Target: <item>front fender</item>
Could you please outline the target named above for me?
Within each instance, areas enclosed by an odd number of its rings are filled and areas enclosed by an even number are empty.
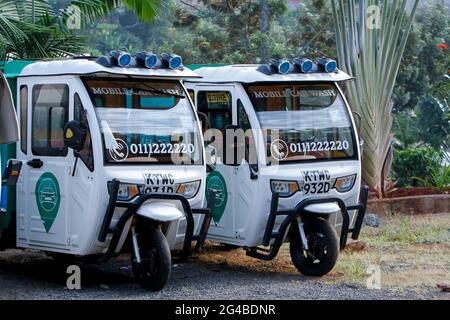
[[[155,221],[164,222],[169,222],[178,220],[184,216],[184,214],[174,203],[156,202],[148,202],[139,207],[136,213],[141,216]]]
[[[310,214],[326,215],[330,215],[338,213],[341,211],[339,205],[335,203],[323,203],[307,205],[304,209],[304,211]]]

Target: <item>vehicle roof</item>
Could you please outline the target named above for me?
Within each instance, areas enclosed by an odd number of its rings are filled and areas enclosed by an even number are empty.
[[[203,78],[197,79],[190,79],[185,82],[220,83],[230,83],[234,82],[244,83],[267,82],[316,82],[320,81],[329,82],[340,82],[354,79],[350,75],[340,70],[334,73],[328,73],[322,72],[302,74],[304,73],[296,73],[280,74],[276,73],[268,75],[257,70],[261,65],[249,64],[245,65],[232,65],[215,67],[202,67],[194,71]]]
[[[126,68],[116,67],[105,67],[95,62],[95,60],[89,59],[78,59],[57,60],[49,61],[40,61],[27,65],[22,71],[19,76],[21,77],[38,76],[78,75],[92,75],[92,74],[108,76],[109,75],[123,75],[141,77],[150,77],[172,79],[186,79],[200,77],[194,72],[187,68],[179,70],[165,69],[158,69],[136,68],[130,67]]]

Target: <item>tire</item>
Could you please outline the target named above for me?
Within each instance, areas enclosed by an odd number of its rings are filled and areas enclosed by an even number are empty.
[[[304,228],[306,237],[308,241],[309,250],[307,252],[303,249],[302,244],[298,230],[298,228],[293,228],[294,232],[291,238],[290,247],[290,253],[293,263],[299,272],[308,276],[320,277],[330,272],[335,267],[339,252],[339,242],[336,230],[332,227],[328,221],[322,218],[312,218],[304,221]]]
[[[132,270],[136,279],[142,288],[152,291],[160,291],[165,285],[170,277],[171,269],[171,255],[169,246],[167,240],[162,232],[160,228],[150,227],[146,229],[137,230],[137,237],[141,262],[140,264],[137,263],[134,248],[133,248],[131,256]]]

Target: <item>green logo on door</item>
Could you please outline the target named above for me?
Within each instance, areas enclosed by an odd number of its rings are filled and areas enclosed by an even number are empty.
[[[218,172],[216,171],[209,174],[207,178],[206,185],[206,190],[212,190],[216,192],[216,196],[215,203],[212,214],[214,222],[217,223],[221,220],[226,207],[228,195],[227,190],[226,183],[224,177]]]
[[[61,200],[59,184],[55,176],[51,173],[47,172],[42,175],[37,182],[35,190],[37,206],[46,231],[48,233],[53,224],[58,212]]]

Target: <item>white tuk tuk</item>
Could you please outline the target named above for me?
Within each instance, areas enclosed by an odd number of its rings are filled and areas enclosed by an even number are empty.
[[[310,59],[295,59],[293,63],[285,60],[273,60],[267,65],[199,66],[195,71],[203,78],[186,80],[185,84],[196,106],[203,128],[206,147],[208,174],[206,188],[215,192],[215,203],[213,209],[213,223],[210,228],[207,239],[225,244],[244,248],[249,256],[265,260],[275,259],[282,243],[289,241],[292,260],[298,270],[306,275],[321,276],[329,272],[335,265],[339,250],[345,248],[348,233],[352,233],[353,240],[358,238],[365,213],[368,191],[364,186],[361,193],[361,154],[358,134],[350,108],[338,82],[352,80],[350,76],[336,68],[336,64],[333,60],[322,58],[315,65]]]
[[[18,144],[16,158],[24,165],[17,186],[17,206],[9,229],[14,229],[16,247],[44,250],[56,258],[86,258],[90,261],[104,261],[120,253],[126,242],[130,242],[133,272],[141,286],[151,290],[160,290],[168,280],[171,268],[171,250],[181,249],[181,258],[186,258],[190,251],[192,240],[204,240],[205,235],[193,235],[195,214],[205,215],[208,222],[209,210],[203,209],[205,178],[206,174],[203,143],[200,127],[193,105],[180,80],[199,77],[193,72],[183,67],[180,56],[165,54],[160,57],[150,53],[141,53],[134,57],[124,52],[112,52],[110,57],[90,58],[81,57],[67,60],[34,62],[25,66],[15,79],[17,87],[17,109],[22,138]],[[3,237],[0,242],[9,241]]]

